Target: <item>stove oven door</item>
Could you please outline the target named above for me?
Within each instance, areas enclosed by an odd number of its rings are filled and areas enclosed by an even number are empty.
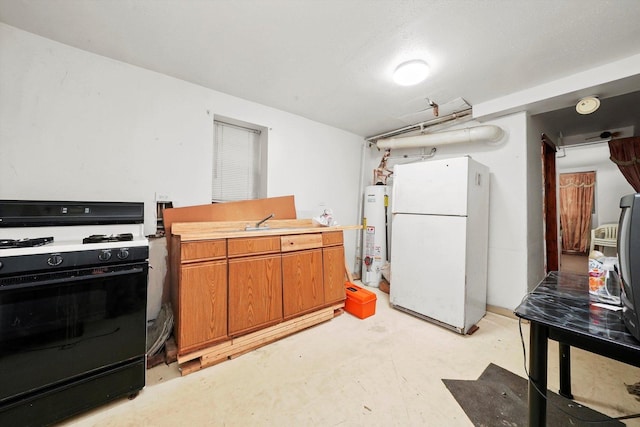
[[[145,262],[118,266],[77,269],[70,271],[34,274],[26,276],[0,278],[0,385],[0,408],[57,389],[68,389],[75,383],[86,383],[93,377],[104,377],[110,372],[135,361],[144,360],[146,345],[146,309],[148,264]],[[144,387],[144,378],[142,385],[138,385],[136,391]]]

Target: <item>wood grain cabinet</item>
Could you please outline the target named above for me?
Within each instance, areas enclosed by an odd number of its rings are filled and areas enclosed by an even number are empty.
[[[227,266],[226,261],[213,261],[182,266],[181,270],[180,309],[180,324],[178,341],[182,349],[196,348],[226,338],[227,334]]]
[[[323,282],[322,253],[322,249],[305,250],[289,252],[282,255],[283,275],[283,297],[284,317],[287,318],[310,311],[323,305],[325,301],[324,297]]]
[[[326,304],[342,301],[346,299],[345,288],[345,259],[343,246],[326,247],[322,249],[323,265],[324,298]]]
[[[280,322],[283,318],[282,299],[282,271],[279,236],[229,239],[228,244],[229,268],[228,277],[229,293],[228,304],[229,308],[228,323],[230,336],[235,336]]]
[[[175,335],[179,354],[183,354],[209,345],[227,339],[227,282],[226,239],[220,239],[180,243],[179,239],[175,239],[175,245],[178,250],[172,254],[172,273],[174,284],[172,288],[172,303],[175,315]]]
[[[312,229],[308,232],[287,234],[279,233],[255,235],[239,232],[221,233],[219,238],[188,236],[182,242],[182,234],[172,235],[171,252],[172,301],[174,313],[174,332],[178,348],[178,360],[183,374],[215,363],[332,318],[336,309],[342,307],[345,296],[344,281],[345,263],[342,231],[316,231]]]
[[[283,268],[283,295],[284,317],[289,318],[312,310],[323,305],[324,301],[322,259],[322,233],[314,233],[312,234],[287,235],[281,236],[281,244]]]

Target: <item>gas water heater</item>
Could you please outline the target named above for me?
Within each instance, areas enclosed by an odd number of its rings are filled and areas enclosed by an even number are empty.
[[[386,217],[389,186],[384,185],[366,186],[364,196],[363,240],[362,269],[361,279],[364,285],[374,287],[378,287],[381,279],[381,269],[387,260],[387,236]]]

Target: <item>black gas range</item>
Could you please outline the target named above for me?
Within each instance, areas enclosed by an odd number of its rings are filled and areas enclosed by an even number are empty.
[[[144,205],[140,203],[0,200],[0,385],[0,425],[47,425],[92,408],[119,397],[135,394],[145,386],[146,317],[148,266],[148,242],[143,233]]]

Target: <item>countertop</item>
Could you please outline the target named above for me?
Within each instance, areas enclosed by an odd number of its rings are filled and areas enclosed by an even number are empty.
[[[266,227],[259,230],[244,230],[246,226],[254,227],[256,222],[248,221],[220,222],[199,222],[173,223],[171,231],[171,235],[179,235],[182,241],[191,241],[232,238],[271,236],[303,234],[314,233],[323,233],[347,230],[357,230],[362,229],[362,225],[330,226],[322,226],[318,224],[314,224],[310,219],[301,219],[297,220],[271,220],[265,223]]]
[[[518,317],[552,327],[569,331],[588,337],[596,337],[635,349],[640,349],[640,343],[627,331],[622,318],[622,310],[615,311],[600,307],[590,300],[588,282],[588,276],[584,275],[562,272],[550,272],[544,280],[529,294],[524,298],[522,303],[515,309],[515,313]]]

